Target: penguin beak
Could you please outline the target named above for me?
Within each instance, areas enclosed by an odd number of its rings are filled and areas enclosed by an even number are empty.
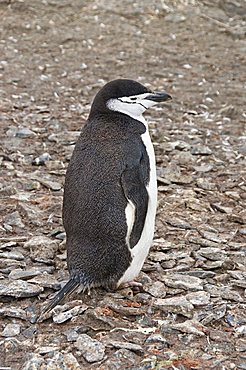
[[[169,100],[173,99],[172,98],[170,95],[165,92],[159,92],[161,93],[155,92],[157,93],[151,93],[147,96],[145,98],[146,100],[150,100],[156,102],[161,102]]]

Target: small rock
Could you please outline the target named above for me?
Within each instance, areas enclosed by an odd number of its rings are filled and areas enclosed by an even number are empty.
[[[44,370],[61,370],[59,369],[66,370],[81,370],[81,367],[74,355],[71,353],[66,353],[64,354],[60,352],[54,352],[54,355],[50,358],[47,359],[47,365]]]
[[[188,317],[192,317],[192,311],[195,307],[183,296],[177,296],[179,297],[166,298],[162,299],[158,298],[154,300],[153,305],[157,307],[161,310],[165,312],[171,312],[181,314]]]
[[[81,351],[82,355],[86,360],[86,361],[90,363],[100,361],[104,358],[105,352],[105,345],[100,342],[92,338],[86,334],[80,334],[75,343],[75,346]]]
[[[131,316],[135,316],[142,315],[144,312],[142,308],[140,307],[129,307],[120,305],[113,302],[109,302],[108,305],[109,309],[110,308],[117,313],[122,314],[120,315]]]
[[[13,337],[20,334],[20,332],[21,326],[18,324],[7,324],[3,331],[2,331],[1,335],[5,337]]]
[[[39,178],[35,178],[35,180],[38,180],[41,184],[47,188],[52,190],[54,191],[58,191],[62,189],[62,185],[58,182],[49,180],[47,179],[41,178],[37,177]]]
[[[208,172],[212,170],[214,166],[210,164],[202,164],[198,166],[193,165],[195,166],[192,167],[196,170],[195,171],[204,173]]]
[[[30,249],[30,256],[34,261],[39,262],[49,263],[53,263],[53,261],[59,246],[57,241],[51,239],[45,236],[35,236],[25,243],[24,244],[24,248],[26,248]]]
[[[32,165],[40,166],[45,164],[47,161],[51,160],[51,157],[49,153],[43,153],[43,154],[36,158],[32,161]]]
[[[60,324],[76,316],[77,316],[85,311],[88,307],[88,306],[84,304],[81,306],[76,306],[69,310],[64,312],[62,312],[58,314],[53,315],[53,321],[58,324]]]
[[[192,276],[187,276],[180,274],[172,274],[163,277],[164,284],[165,283],[168,287],[180,289],[195,291],[199,290],[203,290],[202,280],[196,277]]]
[[[36,276],[29,280],[27,281],[30,283],[37,284],[42,287],[45,288],[50,288],[55,290],[59,290],[61,286],[60,282],[58,282],[58,281],[54,275],[44,273],[41,275]]]
[[[197,252],[197,254],[201,255],[201,256],[211,260],[214,261],[220,260],[224,260],[227,254],[224,250],[220,248],[208,247],[206,248],[200,248]]]
[[[144,286],[144,290],[154,297],[159,298],[164,298],[166,295],[166,289],[165,284],[159,281],[155,281],[157,282],[151,283],[149,284]]]
[[[0,308],[0,317],[9,317],[16,318],[24,320],[26,320],[26,312],[22,309],[20,308],[10,307],[6,305],[5,306]]]
[[[51,353],[58,350],[60,348],[57,346],[45,346],[41,347],[38,347],[37,351],[38,353],[43,355],[46,354]]]
[[[28,128],[18,128],[15,134],[16,137],[24,139],[27,138],[32,137],[36,135],[35,132],[34,132]]]
[[[183,220],[176,218],[168,218],[166,221],[167,223],[176,228],[178,228],[188,230],[193,228],[189,223]]]
[[[12,226],[21,227],[19,228],[24,228],[25,226],[18,211],[16,211],[12,213],[5,216],[4,219],[4,224],[6,224]]]
[[[196,145],[191,148],[191,154],[196,155],[210,155],[212,154],[212,150],[208,147],[203,145]]]
[[[212,182],[207,179],[202,178],[198,178],[196,181],[197,185],[200,189],[207,190],[211,191],[216,189],[216,184]]]
[[[221,204],[215,203],[211,203],[211,207],[216,210],[221,212],[222,213],[231,214],[233,210],[233,208],[231,207],[222,206]]]
[[[64,333],[64,334],[66,337],[68,342],[75,342],[77,339],[79,335],[77,331],[78,329],[77,330],[74,328],[69,328],[71,329],[67,329]]]
[[[230,300],[238,302],[243,302],[243,299],[239,293],[235,290],[234,290],[230,287],[226,286],[222,286],[218,287],[214,285],[210,284],[206,284],[204,287],[204,289],[208,292],[209,292],[212,297],[219,297],[223,298],[227,300]]]
[[[227,239],[219,237],[217,233],[215,232],[211,232],[207,231],[199,230],[200,234],[206,239],[213,241],[220,244],[221,243],[226,243],[227,241]]]
[[[195,292],[189,293],[185,296],[187,300],[195,306],[200,306],[209,304],[210,300],[210,295],[208,292],[202,291],[197,291],[199,292]]]
[[[170,260],[162,261],[161,265],[163,269],[170,269],[174,267],[175,265],[176,267],[177,262],[175,260],[171,259]]]
[[[197,277],[201,279],[213,278],[216,275],[215,272],[211,271],[201,270],[203,269],[199,269],[195,270],[190,270],[187,272],[184,273],[191,276]]]
[[[205,330],[205,328],[202,324],[195,320],[187,320],[183,323],[171,324],[170,327],[176,330],[178,330],[184,333],[186,333],[200,336],[204,336],[206,334],[201,330]]]
[[[225,304],[221,304],[213,307],[209,307],[209,312],[206,311],[202,313],[202,318],[200,322],[204,325],[206,325],[213,321],[215,321],[219,320],[225,316],[227,308],[227,305]]]
[[[103,363],[103,369],[106,370],[111,370],[130,369],[136,369],[136,364],[138,364],[141,357],[140,357],[135,353],[126,349],[119,349],[119,350],[113,353],[112,357],[110,357],[107,361]]]
[[[140,345],[129,342],[111,341],[107,343],[118,349],[126,349],[135,352],[139,354],[142,354],[143,352],[143,350],[141,346]]]
[[[23,298],[35,296],[39,294],[44,290],[43,288],[36,285],[30,284],[23,280],[19,280],[11,282],[8,280],[0,280],[0,296],[10,296],[18,298]]]
[[[246,335],[246,325],[242,325],[238,327],[234,330],[239,334],[242,335]]]
[[[40,267],[35,267],[31,268],[28,270],[16,269],[12,270],[8,276],[9,279],[16,280],[21,279],[26,280],[34,277],[38,275],[40,275],[44,273],[51,273],[54,271],[54,267],[50,266],[38,266]]]
[[[186,19],[186,18],[183,14],[175,12],[173,12],[169,13],[169,14],[165,16],[165,21],[169,22],[178,23],[184,22]]]
[[[23,254],[20,251],[16,250],[12,250],[14,251],[4,252],[0,253],[0,258],[13,259],[19,261],[24,260],[25,258]]]
[[[227,335],[229,334],[223,331],[210,328],[209,331],[209,335],[210,339],[215,341],[218,342],[226,343],[231,341],[231,338]]]
[[[34,353],[30,353],[29,352],[27,361],[26,361],[21,369],[22,370],[40,370],[42,365],[45,365],[45,361],[41,355]]]

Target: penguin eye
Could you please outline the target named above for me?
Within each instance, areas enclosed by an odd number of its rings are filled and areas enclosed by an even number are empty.
[[[138,99],[135,97],[131,97],[130,100],[135,101]]]

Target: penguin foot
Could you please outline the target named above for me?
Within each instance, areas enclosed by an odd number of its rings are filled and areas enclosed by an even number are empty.
[[[126,283],[121,284],[119,288],[121,289],[130,288],[135,292],[141,292],[139,291],[143,290],[143,284],[139,282],[132,280],[134,281],[130,281]]]

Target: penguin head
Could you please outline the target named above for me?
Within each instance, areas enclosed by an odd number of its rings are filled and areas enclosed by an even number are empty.
[[[108,83],[99,91],[94,99],[91,109],[90,116],[96,113],[101,113],[117,112],[125,114],[136,119],[141,120],[142,115],[145,111],[147,109],[161,102],[171,99],[171,96],[164,92],[156,93],[158,92],[153,92],[141,84],[133,80],[123,79],[118,79],[112,81]]]

